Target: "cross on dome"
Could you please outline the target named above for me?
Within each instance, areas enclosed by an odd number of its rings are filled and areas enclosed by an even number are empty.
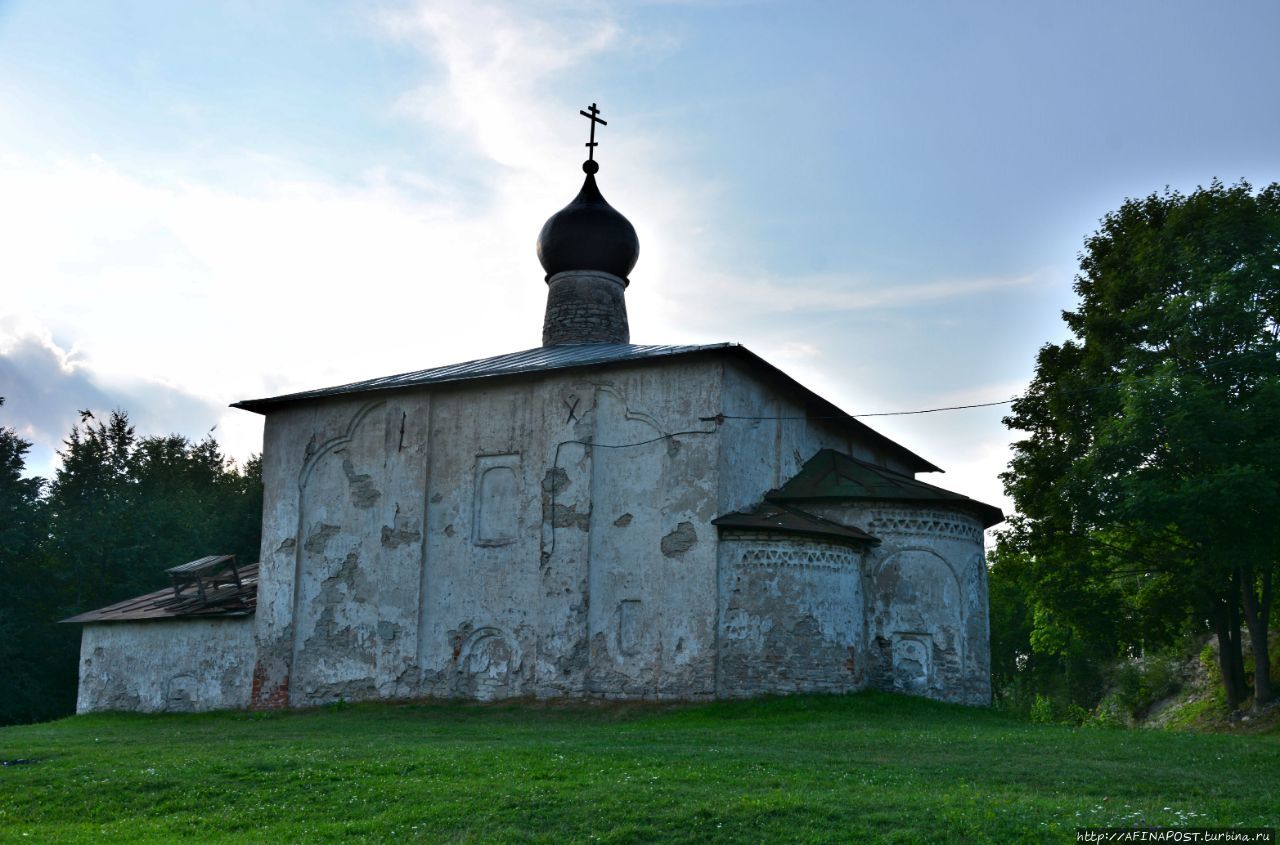
[[[606,121],[597,116],[601,113],[594,101],[588,110],[580,110],[580,114],[590,120],[590,137],[586,145],[589,151],[588,161],[583,163],[583,170],[590,174],[598,172],[599,166],[594,160],[594,149],[598,144],[594,140],[596,124],[608,125]]]

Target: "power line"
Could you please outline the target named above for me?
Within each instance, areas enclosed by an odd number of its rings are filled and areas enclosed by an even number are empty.
[[[731,420],[813,420],[859,418],[913,415],[1004,405],[1016,401],[1017,397],[1009,399],[980,403],[913,410],[886,412],[860,413],[835,416],[814,416],[810,415],[796,416],[761,416],[719,415],[718,419]],[[708,421],[717,419],[717,417],[702,418]]]
[[[545,559],[555,553],[557,537],[556,513],[559,482],[556,472],[565,470],[559,465],[562,447],[570,445],[580,445],[588,450],[597,449],[623,449],[642,446],[666,440],[673,440],[678,437],[692,435],[711,435],[719,432],[720,421],[727,418],[722,416],[701,418],[703,422],[715,422],[715,426],[709,430],[689,430],[666,433],[640,441],[618,444],[598,444],[589,440],[575,439],[561,441],[555,445],[552,467],[545,482],[549,494],[551,541],[549,546],[542,553]]]
[[[761,416],[723,415],[700,418],[704,421],[723,420],[750,420],[763,421],[786,420],[826,420],[918,415],[933,413],[1007,405],[1029,397],[1025,394],[1002,400],[913,410],[859,413],[822,416],[803,415],[791,416]],[[1124,381],[1060,391],[1069,394],[1083,394],[1124,387],[1136,383],[1149,382],[1169,378],[1167,374],[1133,377]],[[1202,365],[1202,369],[1208,369],[1222,364],[1239,363],[1240,355],[1207,362]],[[1276,357],[1272,351],[1263,349],[1251,351]]]

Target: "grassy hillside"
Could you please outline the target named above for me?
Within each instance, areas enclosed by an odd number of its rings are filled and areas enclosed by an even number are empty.
[[[99,715],[0,730],[0,759],[34,761],[0,768],[0,839],[8,841],[205,841],[690,842],[1070,842],[1076,825],[1275,825],[1280,818],[1280,740],[1272,736],[1232,736],[1032,725],[993,713],[880,694],[849,697],[806,697],[690,706],[364,705],[296,713],[177,716]]]

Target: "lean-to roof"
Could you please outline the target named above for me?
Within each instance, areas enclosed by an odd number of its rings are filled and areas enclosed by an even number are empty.
[[[817,515],[808,513],[798,508],[769,502],[762,502],[750,508],[724,515],[712,520],[712,524],[722,528],[824,538],[852,545],[865,546],[878,543],[878,539],[855,527],[844,525]]]

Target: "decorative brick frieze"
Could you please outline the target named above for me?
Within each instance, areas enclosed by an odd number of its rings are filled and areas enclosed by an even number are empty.
[[[866,530],[874,536],[890,535],[911,535],[962,539],[981,543],[983,534],[981,524],[975,519],[964,514],[946,511],[916,509],[904,510],[874,509]]]

